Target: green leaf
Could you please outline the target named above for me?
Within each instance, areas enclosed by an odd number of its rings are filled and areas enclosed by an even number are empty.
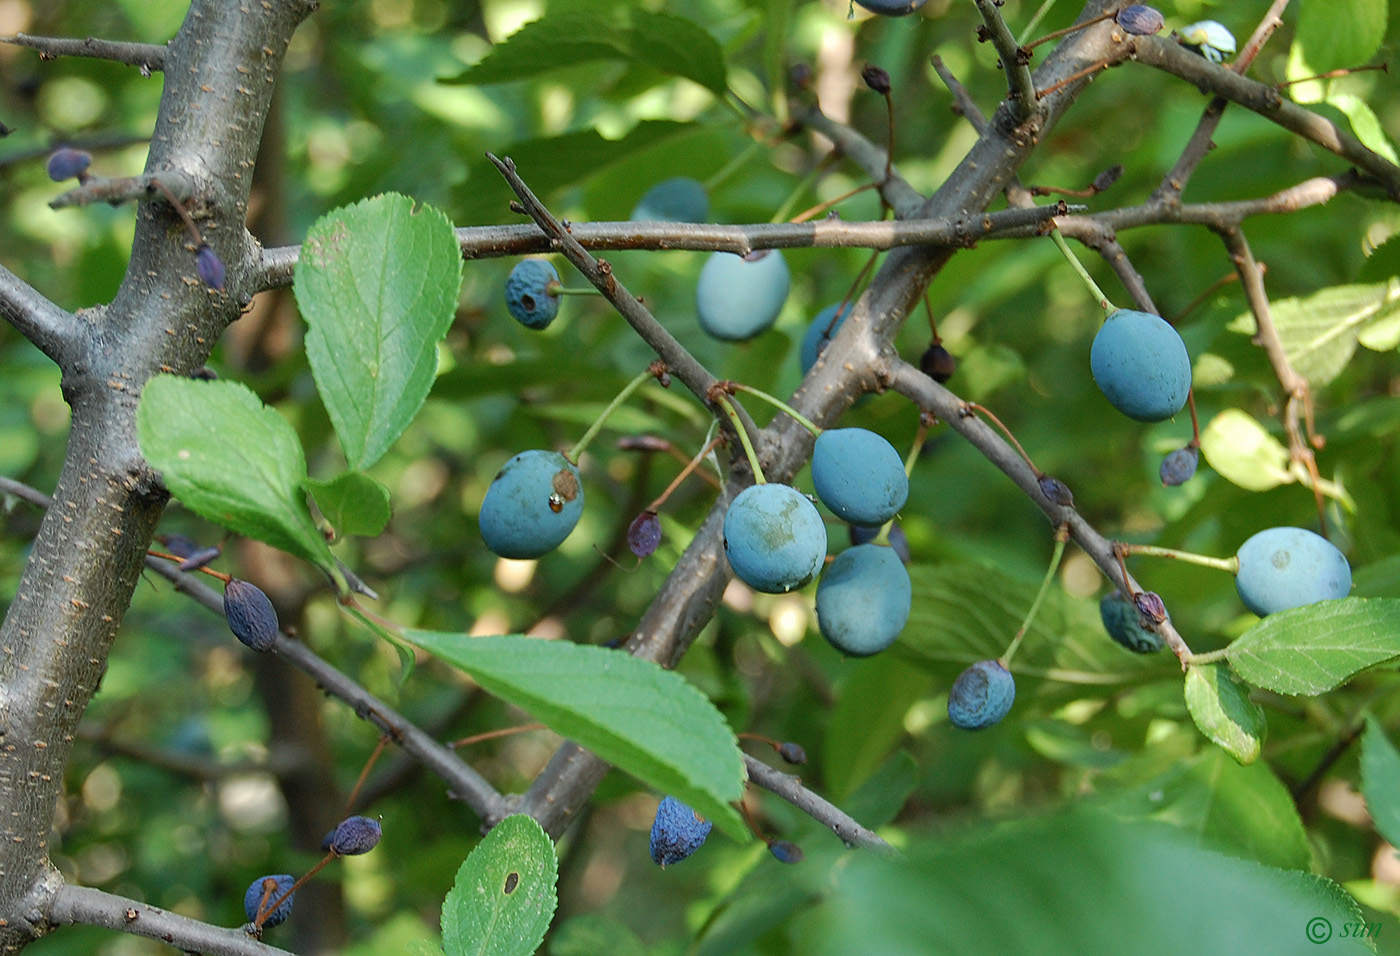
[[[341,534],[371,537],[381,534],[391,517],[390,493],[387,487],[364,473],[356,471],[348,471],[328,481],[307,479],[303,486],[310,492],[327,521]]]
[[[1202,733],[1242,764],[1252,763],[1260,754],[1265,725],[1262,709],[1249,700],[1247,690],[1223,664],[1190,665],[1185,678],[1185,701],[1193,720]]]
[[[487,691],[527,711],[554,730],[662,792],[692,806],[737,840],[747,841],[749,832],[730,803],[741,798],[745,773],[735,738],[717,709],[701,692],[679,675],[619,650],[527,638],[520,635],[472,638],[459,634],[408,630],[404,638],[472,676]]]
[[[411,198],[389,193],[332,211],[313,224],[302,246],[294,283],[297,304],[308,325],[306,348],[315,381],[352,469],[364,470],[378,460],[404,431],[422,405],[432,385],[437,367],[437,343],[444,337],[454,317],[462,270],[461,254],[449,219],[426,205],[415,210]]]
[[[1218,747],[1210,747],[1132,791],[1109,798],[1104,805],[1118,815],[1169,823],[1198,836],[1202,846],[1269,865],[1304,870],[1310,868],[1312,859],[1309,839],[1291,795],[1264,760],[1241,766]]]
[[[595,956],[605,953],[609,956],[647,956],[647,947],[630,927],[616,918],[599,913],[586,913],[568,919],[558,926],[551,937],[549,956]]]
[[[1387,137],[1379,119],[1369,105],[1357,95],[1339,91],[1334,88],[1329,90],[1325,101],[1335,107],[1346,115],[1357,138],[1367,147],[1392,162],[1397,163],[1397,155],[1394,147]]]
[[[1268,615],[1227,647],[1228,658],[1241,677],[1252,685],[1285,694],[1313,696],[1335,688],[1361,670],[1400,656],[1400,599],[1343,598]]]
[[[1376,54],[1387,31],[1387,0],[1307,0],[1301,4],[1289,64],[1289,80],[1338,69],[1362,66]]]
[[[305,500],[306,463],[299,439],[290,425],[243,384],[224,380],[208,382],[170,375],[157,375],[145,385],[137,411],[138,439],[142,455],[161,475],[170,492],[192,511],[235,532],[304,558],[332,574],[336,564]]]
[[[420,939],[408,942],[408,951],[411,956],[447,956],[441,947],[429,941]]]
[[[1365,285],[1332,286],[1306,297],[1276,300],[1272,304],[1272,316],[1290,364],[1314,386],[1327,385],[1344,369],[1354,353],[1359,335],[1371,325],[1395,320],[1400,308],[1400,281]],[[1255,320],[1251,314],[1243,313],[1228,326],[1234,331],[1251,335],[1255,333]]]
[[[539,948],[557,906],[556,888],[559,868],[553,843],[536,821],[526,815],[511,815],[499,822],[467,857],[459,869],[453,887],[444,901],[441,920],[444,944],[448,956],[530,956]]]
[[[1294,480],[1288,469],[1289,455],[1287,449],[1248,413],[1238,409],[1227,409],[1211,420],[1201,434],[1201,449],[1210,467],[1232,483],[1251,491],[1265,491]]]
[[[601,4],[590,10],[556,12],[531,22],[494,47],[482,60],[450,82],[469,84],[499,83],[533,78],[553,70],[597,61],[620,61],[647,67],[665,74],[690,79],[718,95],[726,89],[726,70],[723,52],[717,41],[697,23],[675,15]]]
[[[894,746],[905,734],[904,719],[910,707],[930,691],[930,676],[895,654],[883,654],[853,663],[851,676],[841,689],[839,699],[828,721],[824,745],[821,752],[823,773],[832,799],[844,800],[886,759]]]
[[[1387,737],[1381,724],[1369,714],[1366,719],[1366,727],[1362,740],[1361,767],[1363,794],[1376,831],[1393,845],[1400,845],[1400,754]]]
[[[1048,956],[1169,956],[1239,953],[1297,956],[1369,953],[1364,943],[1340,936],[1344,924],[1362,920],[1358,905],[1335,883],[1308,873],[1278,869],[1201,849],[1191,836],[1169,826],[1120,821],[1106,813],[1080,808],[1071,812],[978,827],[959,833],[916,837],[898,857],[851,853],[830,875],[831,887],[823,902],[798,918],[791,932],[791,951],[808,956],[918,956],[1003,953]],[[1335,933],[1328,946],[1315,946],[1306,935],[1307,922],[1313,918],[1329,921]]]

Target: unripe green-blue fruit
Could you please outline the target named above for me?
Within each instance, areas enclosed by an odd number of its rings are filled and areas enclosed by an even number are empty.
[[[483,500],[479,516],[479,526],[483,539],[491,551],[502,557],[516,559],[538,558],[558,546],[575,527],[582,512],[583,492],[578,469],[557,451],[531,450],[516,455],[505,464],[492,481]]]
[[[1120,591],[1115,590],[1100,600],[1101,619],[1106,631],[1113,640],[1125,648],[1136,653],[1145,654],[1155,652],[1163,646],[1163,639],[1158,633],[1144,626],[1139,612],[1134,602],[1124,597]]]
[[[803,375],[807,374],[831,340],[838,332],[850,311],[849,305],[843,310],[840,302],[829,306],[820,311],[806,331],[800,345],[799,354],[800,367]]]
[[[1122,413],[1138,421],[1155,422],[1171,418],[1185,406],[1191,385],[1191,362],[1184,343],[1174,328],[1159,316],[1133,310],[1117,309],[1106,319],[1093,341],[1090,358],[1094,380],[1109,402]]]
[[[1236,585],[1240,598],[1251,611],[1261,616],[1322,601],[1346,597],[1352,588],[1350,565],[1340,551],[1324,538],[1308,530],[1291,527],[1277,527],[1257,533],[1246,541],[1237,552],[1239,567],[1236,576]]]
[[[902,562],[892,547],[863,543],[839,554],[822,575],[816,594],[816,610],[821,634],[843,654],[854,657],[870,656],[886,649],[895,641],[907,623],[912,603],[912,585]]]
[[[811,461],[812,480],[818,497],[833,513],[852,524],[878,526],[890,520],[907,501],[909,486],[902,459],[890,443],[880,435],[863,428],[826,429],[816,440]]]
[[[971,665],[958,676],[949,692],[948,709],[950,721],[960,728],[974,730],[983,729],[1001,721],[1011,709],[1016,694],[1013,676],[996,660],[982,660]]]
[[[559,275],[552,264],[542,259],[522,259],[512,270],[508,277],[505,288],[507,308],[511,315],[523,325],[531,329],[542,330],[552,323],[559,310],[560,296],[550,293],[549,284],[559,282]]]
[[[747,487],[734,498],[725,515],[723,535],[726,554],[736,575],[749,586],[764,593],[784,593],[803,586],[818,574],[825,559],[827,544],[825,526],[817,509],[804,495],[788,485],[768,483]]]
[[[789,270],[779,250],[760,250],[743,257],[728,252],[715,252],[708,258],[701,271],[697,286],[697,306],[699,321],[704,330],[717,338],[732,341],[743,341],[759,335],[773,325],[788,295],[790,280]]]
[[[709,215],[709,199],[704,185],[694,178],[681,176],[667,179],[653,185],[639,200],[630,217],[631,221],[652,221],[694,223],[707,222]]]
[[[705,841],[712,829],[713,824],[684,803],[668,795],[659,803],[650,835],[650,853],[653,860],[662,867],[682,861],[696,851]]]

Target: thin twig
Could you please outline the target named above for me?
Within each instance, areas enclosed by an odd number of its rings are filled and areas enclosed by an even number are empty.
[[[57,196],[48,204],[55,210],[103,202],[114,206],[129,202],[137,202],[149,199],[158,192],[157,181],[164,185],[169,194],[175,196],[182,203],[188,203],[196,191],[193,181],[186,175],[172,170],[157,174],[145,174],[131,177],[115,178],[93,177],[83,184]]]
[[[1013,108],[1013,114],[1018,123],[1023,123],[1036,113],[1038,99],[1029,67],[1029,54],[1022,49],[1005,23],[996,0],[974,0],[983,19],[990,40],[997,51],[1007,78],[1009,98]]]
[[[896,850],[877,834],[863,826],[832,804],[803,786],[799,778],[776,769],[745,753],[744,760],[750,781],[780,797],[827,827],[849,847],[857,847],[892,854]]]
[[[65,371],[77,360],[80,341],[80,326],[74,315],[59,307],[0,264],[0,316]]]
[[[167,46],[133,42],[104,40],[92,37],[81,39],[45,37],[20,33],[12,36],[0,37],[0,42],[36,50],[43,59],[52,60],[64,55],[106,60],[138,67],[144,76],[164,69]]]
[[[142,902],[87,887],[64,885],[59,889],[49,914],[50,921],[57,925],[92,925],[158,940],[186,953],[195,952],[210,956],[295,956],[290,952],[264,943],[241,929],[224,928],[154,907]]]

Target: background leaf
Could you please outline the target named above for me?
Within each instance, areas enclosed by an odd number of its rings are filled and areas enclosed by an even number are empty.
[[[1331,383],[1346,366],[1355,351],[1358,335],[1371,325],[1393,319],[1400,307],[1400,282],[1363,285],[1345,285],[1329,287],[1306,297],[1278,299],[1271,302],[1273,319],[1286,353],[1293,367],[1315,387]],[[1231,330],[1252,335],[1255,328],[1253,316],[1245,312],[1230,325]]]
[[[1347,598],[1317,603],[1267,616],[1228,646],[1228,659],[1243,679],[1255,686],[1291,695],[1318,695],[1335,687],[1363,669],[1400,656],[1400,599]]]
[[[347,471],[328,481],[307,479],[304,486],[312,495],[325,518],[340,534],[372,537],[381,534],[391,517],[390,493],[387,487],[362,472]]]
[[[1211,420],[1201,434],[1201,449],[1210,467],[1234,484],[1251,491],[1264,491],[1294,481],[1288,470],[1289,455],[1286,448],[1249,414],[1237,409],[1226,409]]]
[[[448,956],[530,956],[540,946],[557,906],[558,863],[553,842],[534,819],[523,815],[511,815],[500,821],[464,861],[442,907],[443,944]]]
[[[423,404],[437,370],[437,344],[444,336],[454,317],[463,264],[450,219],[428,206],[417,208],[407,196],[388,193],[333,211],[318,219],[303,242],[294,284],[298,306],[308,325],[306,349],[316,383],[351,467],[362,470],[377,462],[402,433]]]
[[[227,381],[203,381],[162,374],[150,380],[144,388],[137,411],[138,438],[143,456],[160,472],[170,492],[194,512],[234,532],[261,541],[301,557],[331,572],[335,569],[334,559],[306,504],[303,484],[307,479],[303,450],[294,429],[274,410],[266,407],[245,385]]]
[[[746,842],[749,832],[730,803],[743,795],[744,768],[734,736],[714,705],[682,676],[618,650],[516,636],[469,638],[464,635],[408,630],[404,638],[474,677],[487,691],[526,710],[561,735],[576,742],[660,791],[693,807],[734,838]]]
[[[1200,731],[1242,764],[1250,764],[1260,756],[1265,725],[1263,711],[1249,699],[1247,689],[1238,682],[1227,666],[1220,664],[1190,665],[1185,678],[1185,698],[1189,712]]]
[[[1390,741],[1381,725],[1374,716],[1368,715],[1362,741],[1361,764],[1361,788],[1375,829],[1393,846],[1400,846],[1400,753]]]

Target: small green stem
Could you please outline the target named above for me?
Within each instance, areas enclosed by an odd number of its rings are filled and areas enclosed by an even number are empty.
[[[1022,34],[1018,41],[1021,46],[1025,46],[1043,18],[1055,4],[1057,0],[1044,0],[1024,29]]]
[[[1048,570],[1022,624],[999,661],[1002,666],[1009,669],[1010,663],[1023,640],[1041,605],[1058,570],[1065,548],[1068,537],[1068,527],[1062,524],[1056,531],[1056,542]]]
[[[819,436],[823,430],[785,402],[757,388],[736,381],[732,381],[728,383],[733,389],[740,390],[760,398],[774,406],[791,417],[808,430],[815,436]]]
[[[1200,653],[1193,653],[1187,657],[1186,663],[1190,665],[1204,665],[1228,659],[1229,648],[1227,647],[1208,652]]]
[[[564,455],[570,462],[577,465],[581,455],[591,443],[614,411],[637,389],[648,380],[654,378],[657,372],[651,367],[634,377],[618,394],[573,447]]]
[[[603,296],[602,290],[592,287],[566,287],[557,281],[551,281],[546,284],[545,290],[547,295],[551,296],[580,295]]]
[[[1142,544],[1120,543],[1118,546],[1124,554],[1135,554],[1175,559],[1202,566],[1214,568],[1234,574],[1238,573],[1239,562],[1237,557],[1217,558],[1169,548]]]
[[[814,166],[812,170],[800,180],[785,199],[770,221],[774,223],[783,223],[787,221],[798,201],[812,189],[818,179],[825,171],[827,166],[824,161]]]
[[[919,426],[905,461],[905,467],[906,475],[910,477],[925,444],[928,435],[934,421],[931,417],[921,412]]]
[[[765,145],[760,140],[753,140],[723,167],[704,181],[703,185],[707,192],[712,192],[727,180],[751,160],[755,153]]]
[[[734,408],[732,401],[727,395],[717,394],[714,399],[728,417],[740,441],[755,477],[755,484],[765,484],[766,482],[758,457],[745,429],[743,424]]]
[[[1070,249],[1059,229],[1055,227],[1049,235],[1062,252],[1087,288],[1107,315],[1114,311],[1115,307],[1104,293],[1097,285],[1082,264]]]

